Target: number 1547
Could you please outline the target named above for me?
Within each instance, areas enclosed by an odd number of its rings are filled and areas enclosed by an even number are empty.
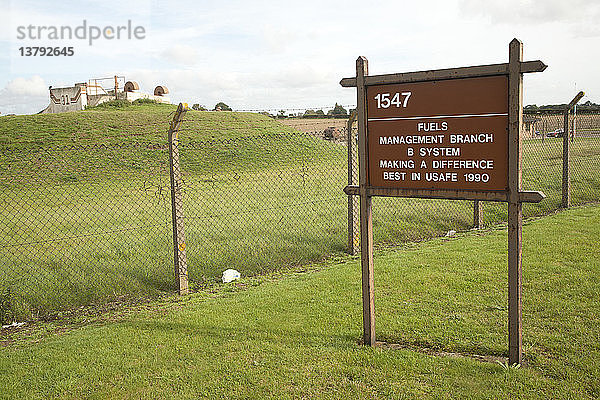
[[[388,108],[391,106],[406,108],[410,97],[413,92],[403,92],[401,93],[397,92],[395,93],[381,93],[377,94],[374,98],[377,102],[377,108]]]

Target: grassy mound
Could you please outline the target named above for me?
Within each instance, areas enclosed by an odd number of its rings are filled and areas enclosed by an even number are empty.
[[[125,296],[147,295],[173,289],[170,222],[169,169],[167,146],[167,129],[176,107],[154,104],[127,104],[123,107],[99,107],[81,112],[0,118],[0,128],[6,140],[0,146],[0,201],[5,205],[0,211],[0,287],[7,292],[0,295],[0,307],[11,312],[2,318],[27,319],[34,315]],[[345,165],[346,147],[305,134],[301,134],[263,115],[244,113],[188,111],[179,135],[181,163],[184,179],[185,212],[190,277],[193,286],[214,277],[233,263],[246,275],[252,275],[291,264],[312,261],[342,249]]]
[[[155,104],[144,102],[137,103],[109,102],[84,111],[54,114],[45,114],[10,116],[0,118],[0,147],[29,145],[48,146],[129,143],[140,142],[158,144],[166,143],[166,132],[177,106],[171,105]],[[285,126],[266,116],[254,113],[214,112],[189,110],[186,115],[181,136],[182,142],[192,141],[229,139],[250,136],[277,134],[296,132],[292,128]]]

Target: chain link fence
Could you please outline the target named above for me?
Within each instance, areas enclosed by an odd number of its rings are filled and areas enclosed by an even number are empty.
[[[0,283],[3,322],[13,315],[21,317],[42,316],[48,312],[100,301],[113,300],[125,295],[146,294],[173,288],[173,270],[168,261],[171,253],[168,153],[165,146],[136,144],[106,145],[65,146],[55,148],[25,147],[1,150],[2,170],[0,174],[0,268],[2,272]]]
[[[5,321],[48,315],[59,310],[131,296],[151,295],[177,289],[173,260],[173,226],[167,133],[162,143],[146,144],[134,142],[125,144],[49,147],[17,146],[1,148],[0,179],[0,271],[0,320]],[[341,189],[349,183],[348,165],[355,184],[358,180],[356,157],[348,164],[348,138],[356,140],[355,127],[348,136],[347,120],[318,121],[318,127],[305,120],[283,121],[296,126],[267,131],[263,123],[242,121],[235,125],[222,125],[214,119],[205,124],[190,111],[179,129],[179,151],[187,265],[191,290],[219,278],[222,271],[231,267],[248,276],[313,261],[348,250],[348,198]],[[464,231],[473,227],[473,201],[374,198],[374,241],[381,246],[431,238],[451,230]],[[523,189],[542,190],[548,197],[540,203],[524,205],[524,216],[542,215],[561,207],[563,120],[562,115],[537,115],[525,117],[526,127],[523,142]],[[576,117],[577,130],[571,142],[571,196],[573,205],[600,199],[600,114],[581,114]],[[506,204],[482,202],[484,226],[506,221]],[[358,212],[355,208],[354,223],[358,226]]]
[[[545,193],[546,197],[542,202],[534,204],[530,203],[523,203],[523,216],[530,217],[545,215],[562,207],[564,118],[563,113],[536,113],[524,115],[524,133],[522,145],[523,190],[539,190]],[[570,116],[568,137],[570,146],[570,188],[571,206],[600,201],[600,113],[585,113]],[[483,207],[484,224],[488,226],[500,222],[506,221],[507,208],[505,204],[485,203]],[[572,132],[575,125],[575,133]]]

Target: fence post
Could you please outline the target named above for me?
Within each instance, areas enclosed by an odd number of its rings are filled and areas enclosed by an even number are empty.
[[[348,195],[348,252],[353,255],[358,252],[359,240],[359,228],[358,221],[356,217],[358,214],[358,200],[356,196]],[[355,149],[354,142],[354,138],[352,128],[353,123],[356,117],[356,110],[350,114],[347,124],[347,135],[348,157],[348,186],[355,185],[355,176],[356,166],[354,160]]]
[[[372,207],[372,198],[367,192],[368,179],[367,175],[368,161],[367,132],[367,106],[365,77],[368,73],[368,62],[366,58],[360,56],[356,62],[357,102],[357,109],[359,144],[358,155],[360,165],[359,170],[360,216],[361,233],[360,233],[361,247],[362,290],[363,312],[363,339],[365,345],[374,346],[376,341],[374,319],[374,283]]]
[[[474,202],[473,223],[473,227],[477,229],[481,229],[482,227],[482,223],[483,217],[481,204],[479,200],[475,200]]]
[[[566,208],[570,207],[570,162],[569,130],[569,110],[567,107],[564,112],[563,131],[563,161],[562,194],[562,207]]]
[[[508,191],[509,195],[508,212],[508,313],[509,319],[508,323],[509,337],[509,364],[521,364],[522,360],[522,204],[519,199],[519,195],[522,185],[522,173],[521,169],[522,151],[521,145],[522,137],[522,131],[523,75],[521,71],[521,66],[523,58],[523,45],[519,40],[513,39],[509,46],[509,108],[508,112],[509,122],[509,170]]]
[[[181,172],[179,160],[178,134],[183,117],[188,109],[187,103],[180,103],[170,124],[168,135],[169,143],[169,154],[172,212],[173,241],[174,249],[174,265],[179,295],[189,294],[186,250],[186,246],[184,230],[184,219],[183,212],[182,183]]]
[[[564,111],[563,132],[563,167],[562,190],[562,208],[569,208],[571,203],[570,176],[570,142],[569,138],[570,134],[569,125],[569,113],[577,103],[585,94],[583,91],[580,91],[566,107]],[[573,126],[573,139],[575,135],[574,130],[576,126]]]
[[[572,118],[571,129],[571,133],[570,140],[571,138],[571,143],[573,143],[575,138],[576,132],[576,126],[577,114],[576,105],[573,109]]]

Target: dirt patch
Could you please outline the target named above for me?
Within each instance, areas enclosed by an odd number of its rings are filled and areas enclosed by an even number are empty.
[[[433,356],[440,357],[465,358],[473,359],[482,362],[494,363],[496,364],[507,365],[508,361],[508,358],[502,356],[478,354],[462,352],[456,352],[446,351],[422,345],[408,344],[391,343],[380,341],[376,341],[376,347],[384,349],[395,350],[406,350],[413,351]]]

